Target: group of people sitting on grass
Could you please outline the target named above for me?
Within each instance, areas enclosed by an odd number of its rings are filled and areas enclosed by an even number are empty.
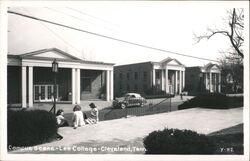
[[[80,127],[87,124],[94,124],[98,123],[99,119],[98,118],[98,110],[95,104],[94,103],[90,103],[89,105],[91,109],[90,115],[88,118],[87,114],[81,111],[81,106],[77,105],[74,106],[73,111],[72,121],[73,123],[73,128],[76,129],[78,127]],[[67,120],[63,117],[64,111],[61,109],[59,109],[56,114],[57,123],[59,127],[69,126],[69,124]]]

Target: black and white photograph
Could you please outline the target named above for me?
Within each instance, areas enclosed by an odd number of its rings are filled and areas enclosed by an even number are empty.
[[[1,130],[1,160],[136,160],[234,160],[245,161],[249,160],[249,1],[70,1],[13,1],[0,1],[0,31],[1,39],[0,76]]]

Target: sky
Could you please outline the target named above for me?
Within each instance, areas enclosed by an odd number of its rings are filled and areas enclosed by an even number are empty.
[[[10,7],[9,10],[40,18],[96,33],[152,47],[188,55],[215,60],[218,60],[222,56],[221,52],[230,48],[230,43],[227,37],[218,35],[209,40],[203,40],[197,44],[194,38],[194,33],[198,35],[206,32],[208,27],[213,28],[227,28],[228,26],[225,20],[227,16],[227,10],[237,7],[243,7],[244,3],[212,2],[182,2],[146,1],[142,2],[136,1],[128,1],[116,2],[112,1],[106,2],[97,1],[93,2],[89,1],[76,4],[72,3],[65,5],[59,3],[38,5],[20,6]],[[201,66],[210,62],[208,61],[185,57],[168,53],[140,47],[116,41],[69,29],[11,14],[8,14],[8,54],[21,54],[38,50],[55,47],[83,59],[111,63],[118,65],[135,63],[149,61],[160,61],[168,57],[175,58],[186,66]]]

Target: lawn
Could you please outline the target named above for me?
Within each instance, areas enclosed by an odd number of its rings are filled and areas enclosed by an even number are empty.
[[[216,149],[215,154],[243,154],[244,150],[244,143],[243,124],[241,124],[228,128],[212,133],[207,136],[211,137],[213,139],[216,145]]]
[[[243,107],[243,96],[228,96],[224,94],[216,93],[205,93],[207,94],[202,94],[195,97],[189,100],[178,106],[178,108],[179,110],[191,108],[198,107],[204,108],[219,109],[228,109],[232,108]]]

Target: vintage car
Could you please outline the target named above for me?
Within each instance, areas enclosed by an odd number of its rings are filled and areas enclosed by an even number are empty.
[[[116,108],[120,108],[125,109],[123,108],[134,106],[138,106],[142,107],[143,106],[147,103],[146,99],[141,96],[140,94],[136,93],[128,93],[124,95],[125,96],[119,98],[115,98],[115,99],[112,104],[113,107]]]

